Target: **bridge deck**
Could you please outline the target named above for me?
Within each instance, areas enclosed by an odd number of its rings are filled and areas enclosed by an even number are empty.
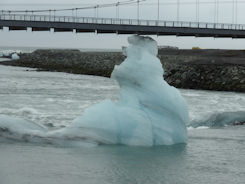
[[[51,28],[56,32],[72,32],[74,31],[78,33],[90,32],[103,33],[130,34],[153,35],[168,35],[185,36],[208,37],[218,37],[225,38],[223,37],[238,38],[245,38],[245,25],[237,24],[231,24],[190,22],[163,21],[151,20],[122,19],[108,18],[95,18],[81,17],[59,16],[35,15],[13,14],[0,14],[0,29],[3,29],[3,27],[9,27],[10,31],[22,30],[26,30],[31,27],[32,31],[50,31]]]

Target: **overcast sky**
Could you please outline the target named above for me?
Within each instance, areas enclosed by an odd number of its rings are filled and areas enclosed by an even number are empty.
[[[0,46],[15,46],[19,47],[24,46],[29,47],[33,46],[38,47],[52,47],[75,48],[113,48],[118,49],[123,45],[127,45],[127,36],[123,35],[109,34],[94,34],[88,33],[84,34],[66,33],[34,32],[26,31],[10,32],[5,29],[0,32]],[[238,0],[237,6],[234,6],[234,10],[237,7],[237,21],[235,13],[232,17],[233,3],[232,5],[233,0],[219,0],[218,12],[217,7],[215,12],[215,0],[199,0],[200,4],[199,9],[199,20],[202,22],[214,22],[215,13],[218,18],[218,22],[227,23],[232,23],[232,21],[236,21],[241,24],[245,24],[245,0]],[[116,2],[121,0],[34,0],[0,0],[0,10],[15,10],[38,9],[49,9],[72,8],[81,7],[99,4]],[[217,39],[211,38],[175,37],[176,36],[163,36],[159,37],[153,36],[153,38],[157,40],[160,45],[167,45],[176,46],[182,48],[189,48],[196,46],[203,48],[241,49],[245,49],[245,40],[241,39],[221,38]],[[176,20],[177,14],[177,0],[160,0],[160,20]],[[196,0],[180,0],[180,21],[196,21]],[[140,5],[140,19],[157,19],[157,4],[158,0],[147,0]],[[120,18],[137,18],[137,9],[136,5],[129,5],[120,7]],[[116,7],[99,9],[99,16],[104,17],[116,17]],[[79,11],[79,16],[94,16],[94,10],[85,10],[80,12]]]

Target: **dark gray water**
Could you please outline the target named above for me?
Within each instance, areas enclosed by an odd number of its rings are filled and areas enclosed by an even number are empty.
[[[3,184],[41,184],[45,183],[50,184],[65,184],[69,183],[76,184],[104,184],[113,183],[117,184],[140,183],[148,183],[185,184],[196,183],[205,184],[209,183],[222,184],[227,183],[243,184],[245,180],[245,148],[244,135],[245,127],[237,127],[233,128],[213,129],[198,130],[191,131],[188,145],[182,145],[155,147],[151,148],[119,146],[103,146],[72,148],[65,148],[42,145],[7,143],[0,143],[0,183]]]
[[[181,90],[189,105],[192,126],[197,125],[197,128],[188,128],[189,140],[187,145],[164,146],[158,147],[142,147],[112,146],[85,144],[79,146],[61,146],[38,143],[34,144],[7,140],[0,136],[0,184],[84,184],[126,184],[143,183],[156,184],[160,183],[173,184],[207,183],[224,184],[244,184],[245,180],[245,126],[229,126],[229,123],[235,122],[245,114],[245,94],[240,93],[216,92],[189,90]],[[44,125],[50,124],[56,127],[69,125],[74,118],[81,115],[85,108],[106,98],[110,98],[114,100],[118,98],[118,87],[115,82],[106,78],[50,72],[37,72],[29,68],[23,68],[0,66],[0,115],[23,118]]]

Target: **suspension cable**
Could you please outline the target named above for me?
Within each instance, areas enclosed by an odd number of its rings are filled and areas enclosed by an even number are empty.
[[[217,0],[217,10],[216,11],[217,15],[216,19],[216,23],[219,23],[219,4],[220,4],[219,0]]]
[[[140,4],[139,0],[137,0],[137,19],[139,22],[139,4]]]
[[[235,9],[234,11],[235,7],[235,0],[232,0],[232,24],[234,24],[234,13]]]
[[[117,2],[116,9],[116,19],[119,19],[119,8],[120,2]]]
[[[235,22],[237,25],[238,19],[238,1],[236,0],[235,3]]]
[[[199,0],[196,0],[196,22],[199,22],[199,12],[200,4]]]
[[[160,16],[160,4],[159,0],[158,0],[157,5],[157,19],[159,22]]]
[[[1,10],[4,14],[4,12],[11,13],[19,13],[36,12],[44,12],[57,11],[55,12],[65,11],[82,10],[88,9],[101,8],[112,7],[117,6],[118,3],[121,5],[128,5],[138,3],[145,1],[147,0],[124,0],[126,1],[122,1],[114,3],[103,4],[90,6],[85,7],[73,8],[56,9],[51,9],[35,10]]]
[[[180,0],[177,0],[177,22],[179,22],[179,18],[180,4]]]

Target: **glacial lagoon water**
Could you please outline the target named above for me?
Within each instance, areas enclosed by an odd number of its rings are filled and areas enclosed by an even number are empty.
[[[116,146],[102,145],[98,146],[90,144],[72,147],[37,143],[19,142],[12,140],[6,140],[0,137],[0,184],[24,184],[28,183],[37,184],[42,183],[63,184],[67,183],[80,184],[115,183],[119,184],[134,183],[179,183],[183,184],[196,183],[230,183],[243,184],[245,180],[245,126],[229,126],[230,123],[244,120],[245,105],[245,94],[241,93],[200,91],[196,90],[180,90],[188,103],[190,112],[191,123],[188,129],[188,145],[183,144],[171,146],[145,147]],[[33,69],[4,66],[0,66],[0,114],[29,120],[52,129],[63,127],[68,125],[88,107],[107,98],[117,101],[119,87],[114,80],[100,77],[51,72],[37,72]]]

